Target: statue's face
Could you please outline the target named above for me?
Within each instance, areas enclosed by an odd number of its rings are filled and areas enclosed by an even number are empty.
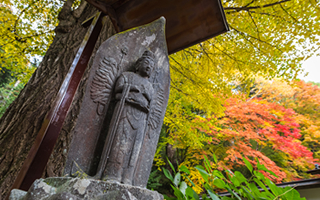
[[[153,59],[149,58],[143,58],[140,62],[139,70],[138,70],[141,76],[146,77],[150,77],[151,74],[153,70],[154,64],[154,63]]]

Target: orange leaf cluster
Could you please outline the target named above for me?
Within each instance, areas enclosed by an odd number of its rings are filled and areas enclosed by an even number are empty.
[[[209,135],[219,140],[212,143],[218,144],[219,142],[228,143],[224,146],[226,150],[226,155],[224,158],[224,165],[232,169],[238,165],[244,165],[241,160],[241,155],[247,158],[255,165],[256,163],[255,158],[262,164],[275,173],[279,177],[274,177],[269,174],[265,174],[278,183],[287,177],[285,172],[274,162],[261,151],[267,147],[283,156],[286,161],[286,165],[295,168],[309,168],[314,164],[315,160],[312,153],[306,147],[302,145],[300,140],[301,136],[298,123],[295,118],[296,114],[292,109],[287,109],[279,104],[256,98],[248,100],[244,100],[239,98],[228,98],[225,105],[226,109],[224,117],[217,120],[216,125],[204,131]]]

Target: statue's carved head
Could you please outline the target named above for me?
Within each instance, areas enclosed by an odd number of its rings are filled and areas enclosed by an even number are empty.
[[[151,51],[147,50],[146,50],[141,57],[137,60],[135,65],[136,73],[140,74],[143,77],[150,77],[151,74],[154,68],[155,63],[154,62],[154,55]]]

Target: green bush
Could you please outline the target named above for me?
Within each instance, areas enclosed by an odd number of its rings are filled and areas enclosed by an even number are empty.
[[[4,113],[9,106],[16,98],[19,94],[22,89],[23,89],[24,85],[23,83],[16,82],[16,84],[12,83],[9,83],[1,87],[0,88],[0,119]]]
[[[160,182],[160,181],[162,177],[158,170],[153,170],[150,174],[147,185],[147,188],[151,190],[156,190],[161,186],[163,185]]]
[[[225,169],[224,173],[221,172],[212,168],[209,160],[205,156],[205,168],[201,166],[197,166],[195,167],[199,172],[204,180],[202,184],[206,192],[202,197],[203,200],[207,200],[211,199],[216,200],[243,200],[241,199],[255,200],[305,200],[305,198],[300,198],[300,193],[293,188],[289,187],[282,188],[277,186],[269,179],[264,176],[260,171],[264,171],[276,176],[272,171],[266,169],[266,167],[257,162],[256,171],[247,159],[243,158],[247,168],[251,173],[251,177],[247,179],[238,171],[233,172],[229,170]],[[199,195],[191,188],[195,185],[188,176],[190,173],[186,166],[181,166],[176,172],[170,161],[168,161],[173,171],[173,176],[168,169],[163,168],[163,171],[166,177],[172,182],[171,186],[174,191],[175,198],[164,195],[165,199],[170,200],[200,200]],[[215,193],[212,184],[216,188],[228,191],[230,193],[230,197],[224,196],[222,197]],[[187,178],[192,186],[190,186],[180,177],[184,177],[185,181]],[[214,155],[214,162],[217,163],[216,157]]]

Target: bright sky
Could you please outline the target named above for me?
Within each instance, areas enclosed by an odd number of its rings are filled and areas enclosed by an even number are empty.
[[[298,78],[303,80],[307,82],[310,81],[316,82],[320,82],[320,56],[315,56],[311,57],[302,64],[302,66],[305,71],[310,73],[305,77],[302,76],[304,75],[299,75]]]

